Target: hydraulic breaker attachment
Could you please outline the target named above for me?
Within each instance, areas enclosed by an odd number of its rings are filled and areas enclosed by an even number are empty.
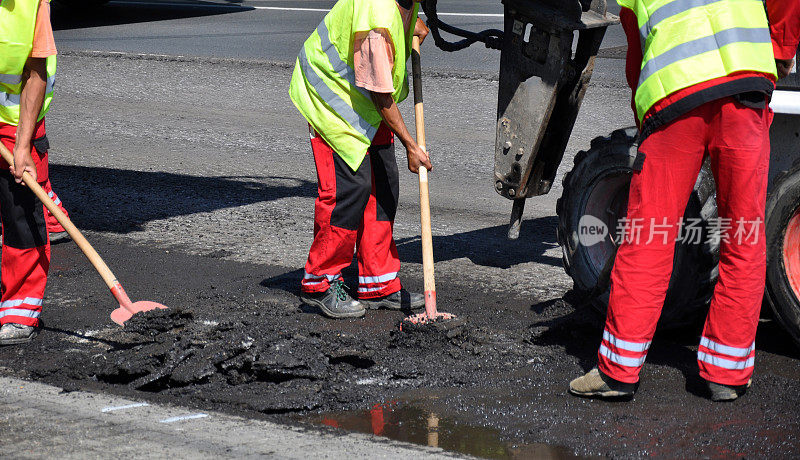
[[[574,0],[504,0],[505,12],[505,30],[503,38],[500,73],[495,155],[495,188],[498,193],[515,201],[515,214],[521,217],[520,199],[549,193],[571,133],[594,67],[594,61],[607,27],[618,22],[618,18],[607,13],[605,0],[584,1]]]
[[[496,133],[494,186],[498,193],[514,201],[508,238],[514,239],[518,236],[526,198],[547,194],[550,190],[571,133],[594,67],[594,62],[607,27],[620,21],[607,11],[606,0],[504,0],[504,31],[492,30],[474,33],[451,26],[440,21],[436,13],[437,0],[426,0],[423,5],[436,46],[446,51],[455,51],[482,41],[488,48],[501,49],[501,55]],[[442,39],[440,30],[465,38],[455,44]]]

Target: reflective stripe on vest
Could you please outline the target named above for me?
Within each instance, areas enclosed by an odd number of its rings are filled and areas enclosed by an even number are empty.
[[[727,0],[676,0],[659,7],[655,11],[651,12],[645,24],[640,27],[640,36],[641,44],[643,51],[648,36],[653,28],[661,22],[672,17],[680,14],[697,7],[704,6]]]
[[[317,75],[307,57],[305,47],[303,47],[298,58],[304,75],[309,82],[325,101],[357,131],[362,135],[371,140],[377,132],[378,127],[374,126],[356,112],[354,108],[328,87],[326,83]],[[355,85],[355,71],[345,62],[341,58],[331,40],[327,26],[323,20],[317,28],[322,51],[328,58],[334,71],[360,92],[369,100],[371,97],[368,91]]]
[[[0,123],[15,125],[19,124],[20,110],[21,92],[4,92],[0,91]],[[55,78],[57,62],[55,54],[46,58],[47,79],[46,82],[45,94],[42,106],[37,119],[38,122],[43,119],[49,110],[55,91]]]
[[[0,92],[0,106],[11,107],[15,106],[19,106],[20,102],[21,94],[11,94]],[[55,76],[47,76],[45,94],[51,94],[54,92]]]
[[[364,158],[382,120],[369,91],[356,85],[353,51],[356,36],[377,29],[386,30],[396,49],[392,77],[394,88],[392,99],[399,103],[409,93],[405,63],[410,53],[410,36],[413,31],[413,23],[406,31],[395,0],[339,0],[304,44],[298,56],[289,90],[292,101],[313,128],[353,170],[357,170]],[[411,18],[415,23],[418,6],[416,4]]]
[[[674,63],[709,52],[717,50],[722,47],[739,42],[771,44],[769,28],[734,28],[722,31],[712,35],[681,44],[645,62],[640,74],[639,85],[641,86],[643,82],[658,71]]]
[[[21,84],[21,75],[17,74],[0,74],[0,83],[11,86]]]
[[[343,118],[360,134],[371,140],[374,136],[378,128],[372,125],[360,115],[342,98],[327,86],[327,85],[317,74],[309,62],[306,53],[305,48],[302,48],[298,60],[304,76],[323,99],[335,112]]]
[[[0,114],[0,123],[15,125],[19,124],[21,94],[22,88],[22,76],[25,64],[31,53],[39,4],[39,0],[18,0],[14,2],[0,1],[0,57]],[[47,80],[44,100],[40,111],[37,120],[42,120],[49,109],[54,91],[56,67],[56,56],[51,56],[46,59]]]
[[[661,99],[679,90],[707,81],[744,71],[751,71],[776,77],[776,73],[770,35],[763,3],[759,0],[618,0],[621,6],[629,8],[636,14],[643,55],[643,60],[635,98],[637,116],[641,122],[645,114]]]

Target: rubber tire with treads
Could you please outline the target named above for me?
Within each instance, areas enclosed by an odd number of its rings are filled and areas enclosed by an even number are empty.
[[[605,264],[594,262],[586,247],[580,244],[577,237],[579,221],[586,211],[593,189],[609,178],[616,178],[616,194],[604,194],[601,199],[607,199],[610,203],[598,203],[610,210],[615,207],[611,202],[614,195],[625,197],[618,214],[612,214],[617,221],[627,213],[627,196],[638,146],[636,142],[637,128],[615,130],[610,136],[595,138],[591,143],[591,149],[576,154],[574,168],[564,176],[562,197],[557,201],[558,227],[558,241],[562,249],[564,269],[573,279],[575,291],[601,313],[606,313],[609,295],[609,286],[600,292],[594,292],[600,274]],[[706,313],[717,278],[719,244],[709,243],[707,237],[711,227],[710,220],[716,218],[715,184],[709,167],[706,163],[701,171],[685,212],[684,218],[701,218],[702,244],[676,243],[673,272],[659,323],[661,327],[681,327],[697,323]],[[612,246],[609,238],[605,246]]]
[[[766,284],[765,297],[777,319],[799,346],[800,344],[800,302],[791,285],[784,260],[784,240],[788,224],[798,211],[800,207],[800,167],[796,167],[774,179],[774,183],[767,200],[765,230],[766,234],[767,254]],[[796,278],[800,274],[793,274]]]

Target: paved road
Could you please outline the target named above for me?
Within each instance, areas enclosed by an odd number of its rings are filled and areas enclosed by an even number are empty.
[[[457,458],[439,449],[399,443],[365,435],[312,431],[207,411],[200,411],[130,400],[108,395],[76,391],[67,393],[60,388],[12,378],[0,377],[0,428],[4,458],[122,458],[131,459],[176,458],[208,459],[223,458],[270,458],[293,459],[323,458],[402,459],[438,459]]]
[[[60,8],[53,13],[58,45],[61,50],[95,50],[174,55],[224,57],[293,62],[301,45],[335,1],[323,1],[247,0],[242,2],[173,0],[173,1],[114,1],[94,12],[83,8],[73,13]],[[477,31],[493,28],[503,29],[502,6],[499,0],[444,0],[439,2],[440,19],[465,29]],[[426,50],[426,64],[429,68],[448,69],[467,72],[484,72],[496,74],[499,66],[499,52],[487,49],[480,44],[473,45],[469,50],[456,53],[446,53],[436,49],[431,41]],[[603,47],[616,47],[624,44],[621,28],[615,25],[609,32]]]

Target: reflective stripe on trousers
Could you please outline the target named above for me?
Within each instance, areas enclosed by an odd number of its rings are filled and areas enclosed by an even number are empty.
[[[754,367],[754,361],[755,341],[748,347],[734,347],[721,344],[702,336],[697,357],[698,361],[728,370],[743,370]]]
[[[647,353],[652,341],[639,342],[623,340],[616,337],[606,329],[603,334],[603,341],[598,352],[600,361],[607,360],[611,363],[624,367],[631,368],[638,371],[645,362]]]

